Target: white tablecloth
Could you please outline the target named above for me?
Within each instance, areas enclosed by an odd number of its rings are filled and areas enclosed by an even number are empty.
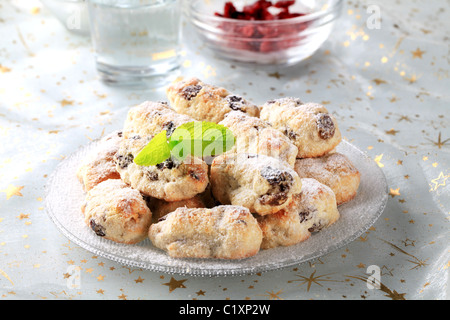
[[[247,67],[219,59],[210,54],[193,34],[190,26],[185,23],[182,74],[197,76],[207,82],[223,86],[258,103],[278,97],[293,96],[323,104],[336,115],[345,138],[367,153],[383,170],[389,183],[390,197],[384,214],[368,232],[344,248],[311,262],[271,272],[246,276],[219,278],[202,278],[133,269],[94,255],[67,240],[54,225],[44,210],[44,187],[57,164],[80,147],[101,136],[122,126],[129,107],[146,100],[165,100],[164,89],[134,90],[112,88],[100,83],[95,69],[90,39],[67,31],[39,1],[6,1],[0,4],[0,299],[329,299],[448,299],[450,186],[450,89],[449,3],[438,0],[422,3],[407,1],[365,1],[346,3],[343,14],[331,37],[313,57],[296,66],[288,68]],[[370,15],[366,10],[368,3],[377,5],[381,12],[381,29],[368,30],[366,22]],[[369,266],[378,266],[381,271],[381,289],[368,289],[366,280],[370,275]],[[79,276],[77,286],[72,286],[74,272]]]

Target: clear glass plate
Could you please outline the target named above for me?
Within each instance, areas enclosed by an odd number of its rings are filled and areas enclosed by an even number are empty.
[[[76,171],[80,162],[95,147],[96,141],[80,149],[60,163],[52,175],[46,188],[46,211],[59,230],[71,241],[94,254],[128,266],[155,271],[196,276],[225,276],[253,274],[282,268],[298,264],[318,258],[342,247],[358,238],[371,227],[384,211],[388,197],[388,187],[384,174],[375,162],[354,146],[344,141],[338,146],[337,151],[344,154],[351,160],[361,173],[361,184],[356,198],[352,201],[339,207],[341,217],[339,221],[329,228],[315,234],[307,241],[290,247],[282,247],[260,251],[256,256],[241,260],[191,259],[177,259],[169,257],[165,252],[154,247],[148,239],[136,245],[128,245],[116,243],[97,236],[84,223],[80,207],[84,201],[85,194],[76,176]]]

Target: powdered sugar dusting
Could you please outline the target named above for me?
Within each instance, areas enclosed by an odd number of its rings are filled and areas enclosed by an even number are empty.
[[[353,146],[346,142],[341,143],[337,150],[347,156],[361,173],[361,185],[358,194],[354,200],[340,207],[341,218],[336,224],[311,237],[308,241],[289,247],[283,247],[260,251],[256,256],[241,260],[194,259],[178,259],[170,258],[164,251],[155,248],[148,239],[136,245],[126,245],[117,243],[98,237],[84,224],[80,208],[85,200],[85,195],[76,176],[76,169],[81,160],[96,146],[97,141],[77,151],[61,162],[50,179],[46,189],[46,208],[47,212],[60,231],[73,242],[95,254],[129,266],[163,272],[201,276],[218,276],[252,274],[282,268],[314,259],[344,246],[364,233],[377,219],[383,211],[388,197],[386,180],[382,172],[374,162]]]

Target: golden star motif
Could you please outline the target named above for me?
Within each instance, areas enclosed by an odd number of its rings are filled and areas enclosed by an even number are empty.
[[[199,295],[204,296],[205,296],[205,291],[201,290],[198,290],[200,291],[196,292],[197,296],[201,296]]]
[[[383,159],[384,154],[380,154],[382,155],[378,155],[376,156],[374,161],[375,161],[380,168],[383,168],[384,166],[385,165],[381,163],[382,157]]]
[[[409,239],[408,238],[404,240],[402,240],[402,244],[403,243],[405,247],[411,246],[415,247],[415,242],[417,241]]]
[[[7,272],[4,272],[4,271],[0,269],[0,275],[2,275],[4,277],[14,286],[14,284],[10,277],[5,273]]]
[[[394,96],[389,100],[391,103],[394,103],[398,101],[398,98]]]
[[[416,82],[417,82],[418,78],[417,75],[413,74],[410,78],[405,77],[405,79],[409,81],[410,84],[412,84]]]
[[[395,136],[398,132],[399,133],[400,132],[394,129],[392,129],[388,131],[385,131],[386,134]]]
[[[386,295],[384,296],[391,298],[393,300],[400,300],[398,301],[406,300],[405,297],[406,293],[403,293],[401,294],[394,290],[391,292],[390,292]]]
[[[441,172],[438,177],[438,178],[431,180],[434,185],[434,189],[431,190],[436,191],[439,187],[444,186],[446,186],[446,182],[449,176],[445,176],[443,172]]]
[[[422,59],[423,55],[424,54],[427,52],[423,51],[419,48],[417,50],[412,52],[413,58],[414,59],[418,58],[421,59]]]
[[[373,79],[373,83],[374,81],[376,85],[386,84],[387,82],[385,80],[379,79]]]
[[[391,188],[389,194],[393,197],[402,195],[400,193],[400,188],[396,189],[395,190]]]
[[[450,143],[450,138],[443,141],[442,140],[442,134],[440,131],[437,142],[435,141],[433,141],[429,139],[426,139],[432,142],[434,146],[436,146],[440,149],[445,146],[449,141]]]
[[[268,297],[270,301],[271,300],[283,300],[279,295],[284,291],[282,290],[279,291],[275,293],[274,294],[273,289],[271,292],[267,291],[266,292],[267,294],[260,295],[263,296]]]
[[[396,290],[392,290],[385,286],[383,283],[380,282],[378,283],[380,287],[381,288],[378,289],[387,294],[385,296],[390,298],[393,300],[406,300],[405,297],[406,293],[401,293],[403,294],[398,293]],[[365,276],[347,276],[350,278],[357,279],[363,281],[365,284],[370,279]]]
[[[302,282],[298,285],[300,286],[306,283],[308,284],[307,287],[307,291],[309,292],[312,285],[314,283],[322,287],[322,285],[320,282],[330,281],[333,282],[334,280],[327,279],[330,274],[327,274],[319,276],[315,276],[316,272],[315,270],[308,278],[301,275],[296,275],[301,279],[297,280],[292,280],[292,282],[296,282],[297,281]]]
[[[99,281],[103,281],[104,280],[104,276],[100,275],[97,277],[98,282]]]
[[[165,285],[169,287],[169,292],[171,292],[178,288],[186,288],[186,287],[183,283],[188,280],[187,279],[179,280],[177,280],[172,277],[168,283],[163,283],[163,285]]]
[[[271,77],[278,79],[280,79],[283,75],[278,72],[273,72],[275,73],[269,73],[268,76]]]
[[[8,201],[12,196],[23,196],[20,191],[25,187],[23,186],[15,186],[10,184],[7,188],[8,189],[0,190],[0,192],[6,193],[6,197]]]
[[[74,101],[64,99],[60,101],[61,106],[64,107],[68,105],[72,106],[74,103]]]
[[[408,122],[412,122],[410,118],[407,116],[400,116],[400,119],[399,117],[398,122],[406,121]]]
[[[143,279],[139,276],[138,279],[134,280],[136,284],[137,283],[141,283],[145,280]]]
[[[387,275],[393,276],[393,272],[392,274],[393,269],[388,269],[388,266],[387,268],[384,264],[381,269],[381,274],[382,276]],[[387,271],[384,271],[385,270]]]
[[[29,214],[24,214],[22,213],[18,216],[16,217],[21,220],[24,219],[28,219],[29,218]]]
[[[127,300],[127,296],[126,295],[122,293],[123,294],[117,297],[122,300]]]
[[[101,289],[100,289],[96,291],[98,294],[104,294],[105,291]]]
[[[6,73],[11,71],[11,69],[0,64],[0,72],[2,73]]]

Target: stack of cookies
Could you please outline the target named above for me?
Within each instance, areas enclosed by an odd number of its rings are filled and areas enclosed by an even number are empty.
[[[286,98],[269,101],[259,107],[240,96],[230,93],[227,89],[207,84],[196,78],[177,80],[167,88],[168,102],[146,102],[130,109],[122,131],[114,132],[100,140],[96,150],[78,169],[77,175],[86,193],[86,200],[82,207],[86,224],[100,237],[125,244],[134,244],[148,238],[154,246],[167,252],[173,258],[192,258],[239,259],[251,257],[261,250],[297,244],[336,222],[340,216],[338,206],[353,199],[359,187],[360,173],[346,156],[334,151],[342,139],[336,120],[322,105],[302,102],[296,98]],[[210,159],[188,156],[182,161],[172,157],[154,166],[138,166],[133,160],[153,137],[165,130],[169,137],[178,126],[194,121],[205,121],[221,124],[232,131],[236,139],[234,147],[225,153]]]

